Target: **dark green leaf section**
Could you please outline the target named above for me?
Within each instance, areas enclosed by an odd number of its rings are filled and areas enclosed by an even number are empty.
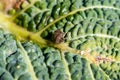
[[[31,61],[32,65],[33,68],[37,78],[39,79],[37,80],[49,80],[49,75],[47,67],[44,61],[45,56],[44,58],[43,53],[40,48],[36,45],[30,42],[26,42],[28,43],[24,43],[22,44],[26,51],[28,56],[29,56],[29,60]]]
[[[61,57],[61,55],[59,51],[54,49],[55,48],[48,48],[44,50],[45,62],[48,68],[49,72],[50,76],[49,74],[51,80],[70,80],[68,78],[68,74],[66,72],[65,67],[63,61]]]
[[[94,74],[91,72],[91,68],[87,60],[78,55],[75,55],[71,53],[66,52],[68,53],[65,53],[65,58],[68,63],[69,70],[71,75],[72,80],[95,80],[95,79],[92,75]]]
[[[29,71],[25,56],[22,54],[25,54],[22,49],[18,47],[15,37],[12,34],[6,33],[5,34],[3,30],[0,30],[0,48],[0,80],[15,80],[13,79],[20,80],[33,80],[32,73]],[[31,42],[23,42],[22,44],[27,54],[32,65],[31,66],[33,67],[34,71],[35,74],[38,79],[39,80],[68,80],[68,74],[66,72],[61,55],[59,51],[54,49],[55,48],[46,48],[41,50],[39,46],[36,45]]]
[[[67,62],[68,62],[68,66],[70,71],[72,80],[82,80],[82,79],[87,80],[90,79],[88,80],[92,80],[92,75],[91,77],[90,72],[88,68],[88,64],[86,60],[82,58],[78,55],[74,55],[71,53],[65,53],[65,57]]]
[[[86,7],[88,8],[94,6],[108,6],[108,8],[111,7],[120,8],[120,6],[118,5],[120,2],[119,0],[105,0],[107,1],[101,0],[95,0],[97,1],[91,0],[60,0],[44,0],[40,1],[38,0],[33,6],[29,8],[23,13],[18,16],[15,21],[20,25],[26,28],[31,31],[35,31],[40,30],[50,23],[62,16],[66,15],[64,14],[69,14],[71,12],[75,12],[73,11],[77,10],[81,8],[81,9]],[[119,10],[109,9],[93,8],[95,9],[90,9],[83,11],[79,11],[79,12],[64,18],[63,20],[57,22],[57,24],[54,24],[46,33],[50,32],[54,32],[54,30],[63,28],[64,26],[65,28],[68,21],[75,25],[75,24],[79,24],[80,21],[82,21],[87,18],[87,19],[94,18],[103,19],[113,21],[119,20],[120,12]],[[47,34],[46,35],[47,37]]]
[[[111,79],[114,80],[119,80],[120,78],[120,65],[119,61],[108,62],[104,62],[99,65],[101,66],[97,66],[96,64],[91,63],[87,60],[79,55],[73,54],[75,53],[65,52],[63,57],[58,49],[50,48],[50,47],[42,49],[37,45],[31,42],[23,42],[22,45],[26,52],[32,65],[31,65],[33,68],[35,74],[38,79],[39,80],[68,80],[71,78],[73,80],[107,80]],[[33,78],[30,71],[29,71],[25,56],[23,56],[24,53],[22,49],[18,47],[18,46],[15,38],[16,37],[9,33],[5,33],[1,28],[0,31],[0,71],[0,79],[3,80],[33,80]],[[67,63],[68,72],[67,72],[65,64],[66,66]],[[65,63],[63,59],[67,60],[66,61],[66,65]],[[119,54],[117,51],[118,54],[117,57]],[[70,74],[70,78],[69,75],[68,74]]]
[[[0,80],[12,80],[16,79],[23,80],[32,80],[32,79],[29,72],[27,71],[27,67],[25,62],[23,61],[25,61],[21,51],[18,47],[16,43],[15,37],[11,34],[5,33],[4,32],[1,28],[0,31]]]
[[[24,47],[27,53],[27,55],[28,55],[34,69],[36,75],[38,79],[39,80],[68,80],[68,74],[66,72],[65,67],[63,63],[63,61],[61,57],[61,55],[59,51],[54,49],[55,48],[47,48],[40,50],[42,49],[38,48],[40,47],[30,42],[26,42],[28,43],[23,43],[23,47]]]

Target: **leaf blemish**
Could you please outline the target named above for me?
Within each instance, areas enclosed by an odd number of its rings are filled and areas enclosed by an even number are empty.
[[[111,58],[104,57],[100,56],[98,56],[95,58],[96,62],[101,63],[101,61],[108,62],[112,62],[114,60]]]

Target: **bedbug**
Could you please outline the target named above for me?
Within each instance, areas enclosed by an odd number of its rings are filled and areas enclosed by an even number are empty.
[[[56,30],[54,33],[52,38],[54,39],[52,39],[54,43],[59,44],[59,43],[64,42],[65,38],[63,37],[65,37],[65,33],[59,30]]]

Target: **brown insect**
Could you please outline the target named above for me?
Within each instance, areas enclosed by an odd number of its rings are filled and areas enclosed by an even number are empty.
[[[65,33],[59,30],[56,30],[53,35],[53,39],[52,39],[54,43],[58,44],[62,42],[64,42],[65,38],[64,39]]]

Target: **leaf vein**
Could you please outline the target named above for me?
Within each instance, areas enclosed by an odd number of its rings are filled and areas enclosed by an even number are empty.
[[[33,79],[33,80],[37,80],[37,78],[34,71],[33,67],[29,58],[26,51],[25,50],[19,41],[18,40],[18,45],[22,50],[23,53],[22,53],[24,56],[24,58],[28,68],[29,73],[30,72]]]

